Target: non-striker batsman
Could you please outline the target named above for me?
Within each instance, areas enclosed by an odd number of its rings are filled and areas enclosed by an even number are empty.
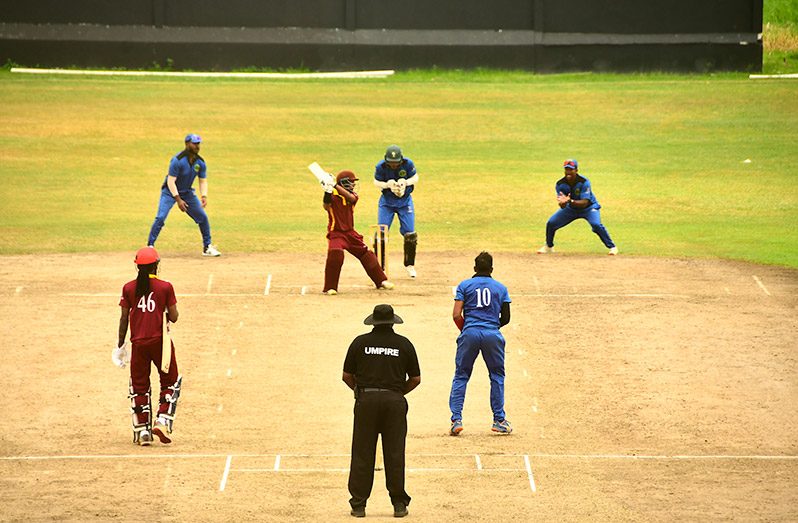
[[[182,379],[179,373],[173,344],[169,353],[170,363],[168,372],[162,371],[164,314],[170,322],[176,322],[178,318],[177,302],[173,285],[156,277],[160,258],[156,250],[151,247],[144,247],[136,253],[137,278],[124,284],[119,304],[121,310],[118,333],[118,343],[112,354],[112,362],[121,368],[130,361],[130,394],[133,430],[133,442],[143,446],[150,446],[155,435],[162,443],[171,443],[171,436],[176,408],[181,389]],[[158,368],[160,385],[159,404],[155,420],[152,415],[150,373],[152,363]],[[132,350],[128,356],[125,339],[130,324]]]

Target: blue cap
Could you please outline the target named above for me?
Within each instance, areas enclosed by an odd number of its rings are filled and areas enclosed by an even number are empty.
[[[573,159],[569,159],[564,162],[563,166],[565,169],[569,169],[578,170],[578,164],[577,160]]]
[[[193,134],[188,134],[185,138],[185,142],[200,143],[202,142],[201,138],[199,135],[195,134],[191,133]]]

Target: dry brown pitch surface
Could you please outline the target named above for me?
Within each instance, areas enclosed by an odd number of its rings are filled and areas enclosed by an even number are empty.
[[[0,337],[3,341],[0,447],[0,520],[349,521],[346,483],[351,430],[352,395],[340,379],[343,356],[351,338],[367,329],[361,322],[377,302],[390,302],[407,322],[396,329],[416,343],[422,370],[422,386],[410,394],[407,487],[411,497],[410,518],[421,521],[665,521],[683,520],[798,521],[798,350],[796,346],[798,274],[795,270],[728,262],[616,257],[497,255],[495,276],[510,288],[513,320],[504,330],[507,341],[507,412],[516,429],[510,437],[491,434],[487,374],[480,360],[468,389],[462,437],[448,437],[448,393],[452,375],[456,330],[450,319],[453,286],[470,275],[475,253],[420,253],[417,281],[395,273],[396,291],[374,291],[355,259],[347,256],[338,297],[321,296],[323,255],[226,255],[219,259],[171,255],[163,251],[162,277],[175,284],[181,316],[174,335],[184,385],[172,446],[134,447],[130,441],[126,372],[109,362],[118,322],[118,297],[122,284],[133,277],[132,253],[1,257],[0,280]],[[379,471],[367,514],[381,519],[393,515]]]

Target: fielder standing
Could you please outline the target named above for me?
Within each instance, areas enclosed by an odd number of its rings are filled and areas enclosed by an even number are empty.
[[[363,241],[363,237],[354,228],[354,208],[359,199],[355,189],[357,179],[354,173],[350,171],[341,171],[337,176],[335,181],[323,184],[324,191],[323,206],[328,214],[328,225],[327,229],[328,249],[325,270],[325,279],[323,293],[330,295],[337,294],[341,269],[344,261],[344,250],[348,251],[358,259],[377,288],[389,290],[394,288],[394,284],[389,281],[374,253],[370,251]]]
[[[601,222],[599,209],[601,208],[592,190],[590,180],[578,174],[578,162],[574,159],[569,159],[564,162],[564,177],[557,181],[555,185],[556,198],[560,208],[549,219],[546,225],[546,244],[537,251],[538,254],[554,253],[554,238],[556,231],[577,219],[585,219],[591,226],[592,230],[609,250],[608,255],[618,255],[618,249],[612,240],[606,228]]]
[[[118,332],[118,344],[112,355],[112,360],[118,367],[124,367],[126,362],[130,361],[130,383],[129,387],[133,428],[133,442],[143,446],[149,446],[156,435],[162,443],[170,443],[176,408],[181,389],[182,378],[179,374],[173,345],[168,373],[161,372],[163,336],[163,315],[167,314],[168,321],[176,322],[178,318],[175,292],[171,283],[160,279],[156,276],[160,259],[156,249],[146,246],[137,252],[135,260],[138,270],[138,277],[124,285],[120,301],[121,313]],[[156,420],[153,427],[151,408],[150,364],[155,365],[159,373],[160,385],[159,406]],[[131,356],[127,354],[125,338],[130,323]]]
[[[201,138],[198,134],[190,134],[185,137],[185,149],[171,159],[168,173],[162,185],[157,214],[150,231],[147,244],[152,247],[155,243],[173,205],[177,204],[181,212],[187,213],[199,227],[202,236],[203,246],[202,256],[217,257],[221,254],[211,242],[211,234],[209,221],[205,208],[207,204],[208,186],[205,160],[199,154]],[[197,198],[195,191],[192,187],[195,178],[197,178],[201,198]]]
[[[452,316],[455,323],[461,331],[457,339],[456,366],[450,396],[451,423],[450,434],[457,437],[463,430],[462,413],[466,390],[476,358],[481,352],[489,373],[490,383],[490,402],[493,413],[492,431],[505,434],[512,433],[512,426],[505,416],[504,405],[505,351],[505,340],[499,329],[510,322],[510,297],[507,289],[503,284],[492,278],[493,264],[492,256],[486,252],[481,252],[475,259],[474,276],[462,282],[457,286]]]
[[[344,363],[342,379],[355,393],[354,418],[349,483],[351,515],[357,517],[365,517],[365,508],[373,486],[376,446],[378,435],[382,438],[386,484],[394,510],[394,517],[405,517],[408,513],[407,506],[411,499],[405,490],[405,453],[408,405],[404,396],[417,387],[421,381],[419,364],[414,346],[409,339],[394,332],[392,324],[400,324],[404,322],[387,303],[375,306],[372,314],[365,318],[364,324],[375,326],[371,332],[356,337],[350,345]]]
[[[414,163],[410,158],[404,157],[400,148],[396,145],[392,145],[387,148],[384,158],[375,166],[374,183],[382,192],[378,206],[378,223],[390,227],[393,221],[394,213],[398,216],[400,224],[400,233],[404,239],[403,249],[404,253],[404,266],[411,279],[416,277],[415,261],[417,244],[417,233],[415,229],[415,217],[412,193],[418,181],[418,176]]]

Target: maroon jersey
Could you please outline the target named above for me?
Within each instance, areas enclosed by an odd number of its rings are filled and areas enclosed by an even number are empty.
[[[328,210],[328,233],[333,231],[346,232],[354,230],[354,208],[359,198],[356,194],[352,193],[355,199],[355,202],[348,202],[343,195],[342,196],[335,189],[332,194],[332,202]]]
[[[158,279],[155,275],[150,275],[150,291],[143,296],[136,297],[136,280],[132,280],[124,285],[119,305],[130,309],[130,318],[131,342],[137,342],[161,338],[163,334],[163,315],[168,307],[176,304],[176,298],[172,283]]]

